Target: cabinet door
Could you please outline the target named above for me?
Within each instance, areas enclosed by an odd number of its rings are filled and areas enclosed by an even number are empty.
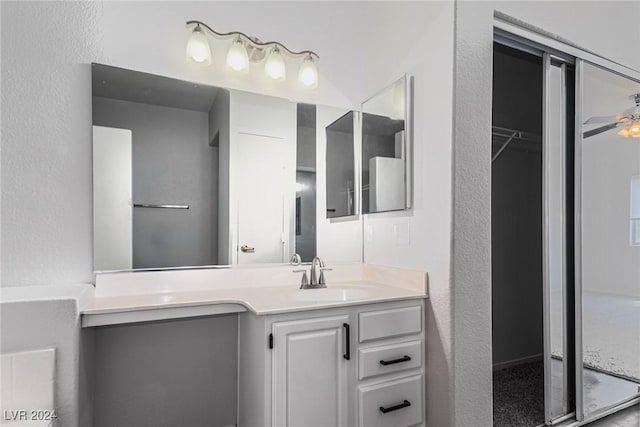
[[[274,323],[272,329],[274,336],[273,361],[273,427],[280,427],[322,427],[347,426],[347,390],[349,378],[348,367],[350,361],[346,360],[347,346],[345,332],[349,317],[345,315]]]

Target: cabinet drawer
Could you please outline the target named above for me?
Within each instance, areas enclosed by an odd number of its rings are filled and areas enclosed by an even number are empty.
[[[359,427],[399,427],[412,426],[423,422],[423,378],[421,374],[391,381],[384,382],[368,386],[362,386],[358,388],[359,406]]]
[[[421,332],[422,326],[421,305],[392,309],[359,313],[359,342],[417,333]]]
[[[422,363],[422,340],[408,342],[362,349],[359,350],[359,380],[374,376],[420,367]]]

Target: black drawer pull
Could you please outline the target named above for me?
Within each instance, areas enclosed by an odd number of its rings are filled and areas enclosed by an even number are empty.
[[[380,360],[380,364],[384,366],[390,365],[398,363],[406,362],[411,360],[411,357],[406,355],[401,358],[390,360]]]
[[[350,360],[350,325],[347,323],[343,323],[343,327],[345,328],[345,333],[346,349],[345,353],[342,357],[346,360]]]
[[[386,408],[382,406],[379,407],[379,410],[384,414],[407,407],[411,406],[411,404],[408,400],[404,400],[403,403],[393,406]]]

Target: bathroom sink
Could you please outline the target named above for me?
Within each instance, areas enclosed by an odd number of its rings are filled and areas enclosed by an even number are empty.
[[[292,297],[292,299],[300,301],[341,301],[365,299],[371,297],[371,291],[364,287],[357,287],[353,286],[345,287],[331,287],[328,285],[330,287],[317,289],[302,289],[297,291]]]

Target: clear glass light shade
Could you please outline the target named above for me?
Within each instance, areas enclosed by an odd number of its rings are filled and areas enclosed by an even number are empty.
[[[640,138],[640,121],[636,121],[626,126],[620,131],[618,132],[618,136],[619,135],[626,138],[632,137],[633,138]]]
[[[307,57],[301,66],[299,72],[299,79],[302,84],[310,88],[316,88],[318,85],[318,71],[314,61],[311,57]]]
[[[193,31],[188,41],[186,50],[187,60],[189,60],[204,65],[211,65],[211,49],[205,34],[199,26],[193,29]]]
[[[284,60],[281,53],[278,48],[274,48],[271,52],[267,58],[265,65],[265,73],[270,77],[275,80],[284,80],[286,77],[286,69]]]
[[[233,43],[228,52],[227,57],[227,65],[234,70],[239,72],[242,71],[248,71],[249,65],[249,60],[248,53],[242,41],[238,39]]]

